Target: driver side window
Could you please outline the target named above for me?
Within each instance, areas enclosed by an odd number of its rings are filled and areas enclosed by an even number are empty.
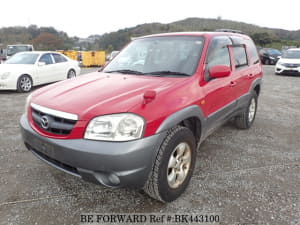
[[[47,54],[45,54],[40,58],[39,62],[44,62],[47,66],[49,64],[53,64],[53,61],[51,56],[48,52]]]
[[[231,67],[230,55],[229,52],[228,45],[232,44],[229,38],[220,36],[213,39],[210,44],[207,56],[206,63],[205,80],[208,81],[212,78],[209,75],[209,69],[214,66],[217,65],[223,65]]]

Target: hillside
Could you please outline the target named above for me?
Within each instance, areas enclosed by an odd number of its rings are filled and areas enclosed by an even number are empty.
[[[52,27],[37,27],[36,25],[32,25],[28,27],[17,26],[15,27],[5,27],[0,29],[0,48],[5,48],[9,44],[15,44],[19,43],[28,44],[33,44],[36,49],[41,50],[47,50],[64,49],[73,48],[75,41],[79,38],[70,38],[66,33],[62,31],[58,31]]]
[[[34,44],[35,48],[39,50],[71,49],[77,47],[77,49],[98,50],[105,50],[109,51],[121,49],[126,44],[134,37],[157,33],[166,32],[195,31],[213,31],[222,28],[240,30],[247,34],[251,35],[258,45],[265,45],[272,42],[276,42],[278,46],[291,43],[297,46],[300,41],[300,30],[296,31],[290,31],[282,29],[266,28],[246,23],[227,20],[216,19],[192,18],[188,18],[183,20],[178,21],[167,24],[157,23],[142,24],[134,27],[121,29],[117,31],[100,35],[91,35],[87,42],[77,37],[69,37],[64,31],[58,31],[52,27],[38,27],[34,25],[27,27],[9,27],[0,29],[0,47],[8,44],[19,43]]]
[[[131,37],[136,37],[151,34],[165,32],[195,31],[212,31],[223,28],[239,30],[247,34],[252,36],[256,34],[263,34],[272,40],[269,41],[292,40],[296,40],[300,39],[300,30],[296,31],[290,31],[281,29],[267,28],[241,22],[232,21],[228,20],[214,19],[192,18],[188,18],[183,20],[167,24],[155,23],[145,24],[139,25],[135,27],[122,29],[118,31],[104,34],[98,39],[97,44],[100,47],[104,49],[119,49],[123,46],[129,42]]]

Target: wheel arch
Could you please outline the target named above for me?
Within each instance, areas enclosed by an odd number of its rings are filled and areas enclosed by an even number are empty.
[[[253,91],[255,91],[257,95],[258,96],[259,96],[261,92],[262,80],[263,79],[259,78],[255,80],[253,81],[255,82],[253,82],[250,90]]]
[[[19,79],[23,76],[27,76],[31,79],[33,87],[35,84],[35,80],[34,80],[32,75],[29,73],[19,73],[21,74],[17,76],[16,79],[17,83],[16,81],[16,87],[17,87]]]
[[[186,127],[190,129],[193,133],[195,137],[197,143],[200,141],[203,133],[203,125],[205,120],[201,109],[197,105],[193,105],[182,109],[172,114],[165,119],[159,127],[155,133],[159,133],[170,129],[178,125]]]

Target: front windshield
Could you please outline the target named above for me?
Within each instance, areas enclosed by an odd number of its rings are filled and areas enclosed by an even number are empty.
[[[267,52],[272,55],[281,55],[281,52],[279,50],[275,49],[268,49]]]
[[[30,50],[29,46],[8,46],[7,49],[7,56],[11,56],[19,52],[29,51]]]
[[[6,64],[34,64],[36,61],[39,55],[40,54],[26,53],[21,53],[17,54],[8,59],[5,63]]]
[[[204,38],[200,36],[166,36],[162,37],[154,37],[139,39],[132,42],[111,61],[105,68],[103,72],[121,72],[148,75],[157,75],[161,76],[166,75],[170,76],[175,75],[186,75],[190,76],[194,74],[196,70],[202,50],[204,42]]]
[[[300,50],[286,50],[288,51],[284,52],[282,58],[295,59],[300,59]]]

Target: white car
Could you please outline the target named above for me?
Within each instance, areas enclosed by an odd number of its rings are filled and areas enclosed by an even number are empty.
[[[290,49],[284,52],[282,56],[278,61],[275,67],[275,74],[300,74],[300,48],[292,48],[294,49]]]
[[[70,59],[64,55],[56,52],[46,52],[35,51],[31,52],[24,52],[18,53],[13,56],[9,59],[3,64],[0,64],[0,90],[16,90],[19,92],[27,92],[31,91],[32,87],[38,85],[54,82],[66,79],[75,77],[80,74],[80,68],[78,62]]]

